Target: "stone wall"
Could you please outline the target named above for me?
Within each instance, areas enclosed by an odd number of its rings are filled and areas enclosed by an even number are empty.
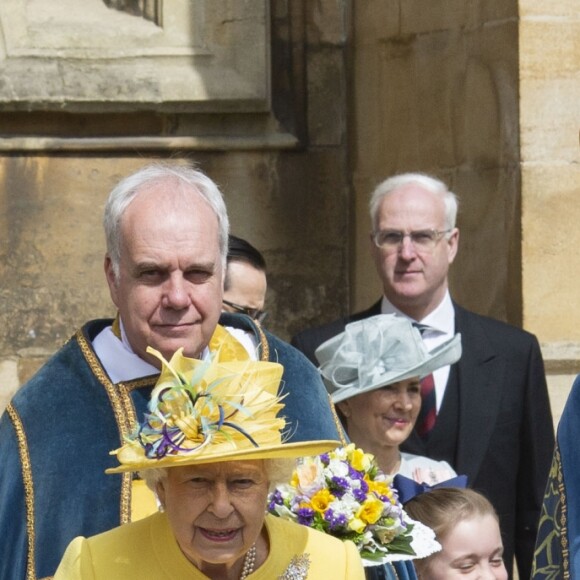
[[[522,185],[522,240],[524,272],[524,320],[545,342],[580,341],[580,314],[576,314],[574,307],[578,296],[578,274],[580,270],[578,227],[580,220],[580,150],[579,143],[580,119],[580,4],[573,0],[544,3],[534,0],[522,0],[520,34],[520,86]]]
[[[504,0],[467,2],[446,0],[426,3],[415,1],[355,3],[355,78],[353,156],[353,174],[357,203],[357,215],[354,233],[357,245],[353,282],[353,305],[358,308],[377,300],[377,286],[368,250],[370,225],[367,208],[368,195],[377,183],[391,175],[407,171],[420,171],[434,174],[443,179],[460,198],[458,224],[462,232],[458,257],[450,275],[455,298],[468,308],[515,323],[521,322],[520,223],[518,80],[518,20],[516,3]]]
[[[574,378],[580,371],[580,314],[576,308],[580,267],[578,224],[580,220],[580,150],[579,143],[580,119],[580,4],[573,0],[544,3],[534,0],[520,0],[520,118],[522,173],[522,216],[523,316],[525,326],[540,336],[547,368],[554,414],[557,420]]]
[[[108,192],[119,179],[152,159],[178,157],[194,161],[219,184],[226,197],[233,233],[246,238],[263,252],[268,264],[269,289],[266,306],[270,313],[268,324],[275,333],[287,338],[319,316],[331,318],[341,313],[347,301],[347,250],[350,185],[347,154],[346,54],[349,32],[348,2],[308,2],[275,0],[268,4],[272,21],[272,95],[270,112],[200,114],[180,120],[168,116],[164,124],[176,133],[130,140],[122,137],[144,127],[151,132],[160,125],[158,118],[146,112],[104,117],[97,123],[91,114],[62,115],[57,112],[11,113],[0,109],[0,122],[11,138],[0,137],[0,334],[0,408],[27,377],[87,319],[114,315],[103,273],[104,242],[101,225],[102,210]],[[110,134],[95,138],[104,127]]]

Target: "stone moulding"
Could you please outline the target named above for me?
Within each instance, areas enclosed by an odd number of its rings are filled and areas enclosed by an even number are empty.
[[[194,149],[285,149],[298,147],[298,138],[278,122],[272,102],[271,0],[247,0],[241,3],[222,0],[147,0],[157,16],[154,20],[122,8],[130,4],[99,0],[61,0],[54,2],[39,0],[0,0],[0,115],[12,115],[12,121],[2,124],[0,151],[131,150]],[[115,131],[99,132],[99,118],[132,116],[131,128],[125,131],[121,122]],[[148,125],[139,133],[134,118],[139,115],[162,119],[154,130]],[[33,113],[35,121],[18,122]],[[35,122],[40,115],[43,122],[36,129]],[[200,128],[199,117],[205,118]]]
[[[209,151],[233,151],[280,150],[296,149],[300,144],[298,138],[290,133],[263,133],[265,134],[243,137],[230,136],[182,137],[124,137],[78,138],[15,137],[0,138],[0,151],[6,152],[27,151],[50,151],[54,152],[65,151],[86,151],[101,152],[125,150],[156,151],[165,149],[178,150]]]
[[[266,0],[252,0],[241,3],[222,0],[175,0],[160,2],[162,16],[159,23],[107,7],[102,0],[61,0],[54,2],[3,0],[0,4],[0,104],[3,110],[92,112],[150,110],[165,112],[228,111],[267,111],[269,107],[269,46],[268,5]]]
[[[550,374],[566,374],[575,375],[580,373],[580,342],[562,341],[558,342],[550,342],[542,343],[541,346],[546,372]]]

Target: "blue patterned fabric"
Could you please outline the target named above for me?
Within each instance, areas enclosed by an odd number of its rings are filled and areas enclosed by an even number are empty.
[[[535,549],[532,576],[533,580],[566,580],[572,578],[580,578],[580,375],[574,382],[558,426],[555,451],[542,507]]]
[[[109,451],[121,446],[123,429],[131,429],[134,420],[142,419],[156,376],[118,385],[110,382],[91,348],[91,341],[111,320],[91,321],[48,361],[32,379],[18,391],[0,422],[0,580],[28,580],[52,576],[69,542],[78,535],[91,536],[129,521],[131,475],[105,475],[104,470],[116,463]],[[302,354],[269,333],[264,333],[270,359],[284,364],[283,391],[288,393],[283,414],[289,419],[290,441],[314,439],[339,439],[338,431],[324,387],[316,370]],[[246,317],[231,315],[225,323],[234,326],[241,326],[257,333],[256,327]],[[118,392],[126,392],[125,398],[119,397]]]
[[[416,580],[417,576],[412,561],[404,561],[380,566],[366,567],[365,572],[366,580]]]

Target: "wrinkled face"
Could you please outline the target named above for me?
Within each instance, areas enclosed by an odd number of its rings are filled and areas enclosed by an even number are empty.
[[[414,245],[409,237],[405,237],[398,248],[390,251],[378,247],[371,241],[371,249],[378,273],[382,281],[385,295],[399,309],[418,320],[436,308],[442,300],[447,289],[447,274],[457,252],[459,231],[455,228],[448,235],[440,238],[432,250],[424,251]],[[446,231],[445,208],[444,201],[416,184],[409,184],[396,190],[384,198],[379,208],[375,230],[391,230],[408,233],[424,230]]]
[[[505,580],[509,577],[502,558],[503,548],[499,526],[494,518],[490,515],[485,515],[463,520],[444,538],[440,540],[443,549],[428,559],[424,571],[419,560],[417,564],[420,579],[437,580],[450,580],[464,578],[476,580]]]
[[[249,309],[254,309],[263,310],[264,306],[267,288],[266,273],[243,261],[235,260],[229,263],[227,267],[227,272],[228,288],[224,290],[223,298],[230,302]],[[237,312],[224,303],[223,310],[230,312]]]
[[[207,465],[175,467],[169,468],[167,478],[159,483],[157,491],[181,551],[200,570],[210,572],[213,566],[231,566],[241,559],[257,539],[263,527],[269,485],[263,461],[234,461]]]
[[[381,449],[387,447],[397,447],[407,439],[411,433],[418,416],[421,406],[420,383],[418,377],[408,379],[359,395],[338,403],[338,407],[347,419],[347,429],[350,439],[359,447],[370,453],[378,454]]]
[[[158,367],[158,360],[146,353],[147,345],[157,349],[168,359],[178,348],[183,347],[185,356],[197,357],[210,340],[218,321],[221,310],[222,288],[222,264],[219,249],[217,216],[199,194],[185,197],[168,195],[175,184],[166,182],[151,186],[137,197],[126,209],[121,222],[121,250],[119,275],[116,279],[109,257],[105,261],[105,269],[112,299],[118,309],[129,341],[136,354]]]

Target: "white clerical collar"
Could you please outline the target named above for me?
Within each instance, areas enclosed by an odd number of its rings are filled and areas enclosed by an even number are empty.
[[[159,369],[145,361],[135,354],[128,343],[121,340],[113,333],[111,326],[108,326],[99,333],[92,342],[94,350],[107,374],[113,383],[117,383],[123,381],[127,381],[147,376],[155,375],[159,373]]]
[[[447,290],[442,301],[434,310],[421,320],[414,320],[394,306],[384,295],[381,304],[381,314],[394,314],[410,320],[413,322],[418,322],[434,329],[445,335],[453,336],[455,332],[455,313],[449,292]]]

